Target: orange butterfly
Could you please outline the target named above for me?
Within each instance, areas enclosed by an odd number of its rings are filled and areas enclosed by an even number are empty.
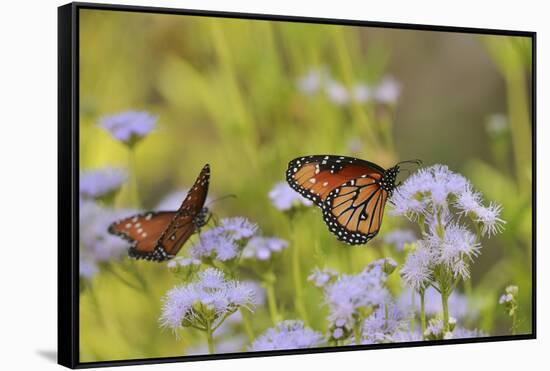
[[[351,157],[331,155],[311,155],[297,158],[289,162],[286,177],[288,184],[295,190],[305,197],[311,200],[322,209],[324,220],[330,230],[339,240],[352,245],[364,244],[377,235],[381,227],[386,201],[392,194],[395,188],[396,177],[400,170],[400,164],[408,162],[421,163],[417,160],[402,162],[386,170],[374,163]]]
[[[204,206],[208,191],[210,176],[210,169],[207,163],[201,171],[193,186],[189,191],[180,207],[177,211],[168,211],[152,212],[131,216],[113,223],[109,227],[109,232],[125,239],[131,243],[128,253],[131,258],[150,260],[160,262],[174,257],[189,238],[194,233],[207,223],[209,212],[208,208]]]

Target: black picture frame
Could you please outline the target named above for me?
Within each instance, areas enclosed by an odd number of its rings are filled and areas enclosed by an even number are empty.
[[[536,100],[536,32],[477,28],[451,27],[447,26],[380,22],[356,20],[337,19],[213,11],[75,2],[58,7],[58,363],[69,368],[82,368],[195,361],[299,354],[426,346],[536,339],[537,329],[536,304],[537,280],[536,254],[537,250],[536,241]],[[532,183],[533,209],[532,218],[533,222],[532,235],[533,246],[532,263],[532,333],[512,336],[493,336],[468,339],[430,340],[401,343],[364,345],[352,345],[344,347],[324,347],[320,348],[220,354],[157,358],[118,360],[82,363],[79,359],[79,232],[78,224],[79,206],[78,200],[79,186],[79,12],[84,9],[93,9],[100,10],[212,17],[343,25],[400,29],[515,36],[529,37],[532,41],[532,73],[531,98],[533,179]]]

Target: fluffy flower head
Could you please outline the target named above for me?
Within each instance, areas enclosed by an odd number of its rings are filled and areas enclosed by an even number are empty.
[[[146,136],[155,128],[157,117],[151,115],[147,112],[133,111],[128,111],[104,117],[100,119],[100,126],[109,132],[117,140],[131,146]]]
[[[162,326],[172,328],[174,331],[182,327],[191,326],[202,327],[208,320],[215,329],[225,317],[232,314],[240,308],[252,309],[255,304],[254,288],[249,284],[226,279],[222,271],[212,268],[199,273],[198,278],[195,282],[173,288],[165,295],[160,321]]]
[[[278,253],[284,249],[288,246],[288,242],[282,239],[277,238],[273,237],[269,237],[253,236],[248,242],[244,248],[241,256],[245,259],[257,259],[255,260],[265,261],[270,259],[274,253]]]
[[[298,193],[293,190],[286,182],[279,182],[272,188],[268,195],[273,205],[279,210],[283,211],[287,211],[295,207],[305,206],[306,207],[313,205],[312,201],[305,198]]]
[[[102,168],[104,169],[91,170],[80,173],[80,193],[81,197],[89,199],[95,199],[112,194],[119,190],[127,179],[127,174],[123,169],[109,168]]]
[[[300,349],[317,347],[323,344],[323,335],[320,333],[306,327],[302,321],[287,320],[278,323],[274,328],[271,328],[254,340],[250,350],[255,351],[277,350],[286,349]]]

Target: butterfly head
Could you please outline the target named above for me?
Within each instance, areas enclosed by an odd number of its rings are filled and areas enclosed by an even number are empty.
[[[422,161],[417,159],[413,160],[410,160],[402,161],[398,163],[393,167],[387,170],[384,176],[385,179],[386,175],[388,178],[387,183],[392,185],[391,189],[387,192],[391,195],[394,189],[400,186],[402,182],[395,184],[396,178],[399,173],[401,170],[401,165],[404,164],[413,164],[419,167],[420,166],[422,165]],[[403,169],[406,171],[410,174],[410,170],[408,169]]]
[[[392,195],[393,191],[396,187],[396,178],[400,170],[399,164],[395,166],[386,170],[380,181],[380,188],[385,190],[390,196]]]
[[[195,216],[193,219],[193,222],[197,228],[200,228],[207,224],[209,217],[210,213],[208,208],[207,207],[203,207]]]

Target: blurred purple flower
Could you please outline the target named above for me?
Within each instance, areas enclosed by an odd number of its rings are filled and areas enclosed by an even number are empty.
[[[344,105],[348,103],[350,99],[350,94],[348,90],[344,85],[330,78],[325,85],[325,90],[328,97],[331,102],[337,105]]]
[[[439,339],[443,339],[446,335],[450,335],[444,333],[444,323],[442,319],[438,318],[433,318],[429,321],[423,336],[431,340]],[[449,318],[449,322],[454,321],[453,317]]]
[[[284,211],[290,210],[294,207],[306,206],[307,207],[313,205],[312,201],[305,198],[295,191],[285,182],[279,182],[273,187],[269,193],[269,197],[273,205],[278,209]]]
[[[170,290],[164,298],[164,302],[160,319],[161,326],[171,328],[175,331],[180,328],[190,326],[203,327],[207,320],[212,322],[212,328],[217,328],[225,318],[241,308],[252,310],[255,304],[254,292],[250,285],[226,279],[223,272],[211,267],[200,273],[196,281],[186,285],[177,286]]]
[[[214,227],[202,233],[197,241],[190,246],[189,255],[193,258],[197,259],[204,258],[214,258],[223,261],[234,259],[239,255],[239,247],[234,239],[225,233],[223,229],[219,227]]]
[[[381,81],[374,89],[374,98],[377,102],[387,104],[395,104],[397,101],[401,93],[401,87],[398,81],[394,78],[390,76],[385,76]]]
[[[135,210],[115,210],[102,206],[91,200],[83,200],[80,205],[79,226],[80,239],[83,251],[83,254],[94,261],[106,261],[118,258],[126,254],[128,243],[122,239],[108,233],[108,228],[111,223],[122,218],[136,213]]]
[[[486,125],[486,129],[489,134],[494,137],[507,132],[509,124],[508,119],[506,115],[501,113],[497,113],[489,116]]]
[[[243,217],[233,217],[231,218],[225,218],[220,221],[220,227],[229,235],[235,240],[240,240],[244,238],[249,238],[253,236],[258,230],[257,224],[251,222],[247,219]]]
[[[80,175],[80,197],[88,199],[95,199],[112,194],[120,189],[123,184],[127,179],[127,174],[123,169],[109,168],[110,167],[101,169],[84,171]]]
[[[127,111],[112,115],[103,117],[100,120],[100,126],[106,130],[116,139],[126,144],[131,146],[133,145],[146,136],[155,128],[157,117],[152,115],[147,112],[133,111]]]
[[[252,237],[258,230],[258,226],[242,217],[235,217],[233,218],[225,218],[221,220],[219,226],[210,229],[201,234],[196,242],[190,246],[189,255],[193,258],[197,259],[206,258],[213,258],[222,261],[230,260],[238,257],[247,239]]]
[[[452,334],[452,338],[455,339],[466,338],[487,337],[490,335],[481,330],[475,329],[471,330],[461,327],[457,326],[453,331]]]
[[[363,334],[362,344],[367,344],[391,342],[393,341],[393,335],[400,331],[403,331],[407,329],[407,323],[408,319],[403,311],[396,305],[391,303],[378,307],[364,322],[362,336]]]
[[[276,253],[281,251],[288,246],[288,242],[282,239],[271,237],[271,238],[256,236],[250,239],[244,248],[241,256],[245,259],[255,259],[263,261],[270,259],[273,253]]]
[[[416,234],[412,230],[408,229],[398,229],[387,234],[383,237],[385,243],[389,244],[394,246],[397,251],[403,251],[406,243],[411,243],[417,240]]]
[[[352,95],[354,100],[359,103],[365,103],[371,100],[372,98],[372,93],[371,88],[370,88],[366,85],[362,83],[357,83],[353,88]]]
[[[329,282],[333,281],[338,277],[338,273],[334,270],[330,269],[323,269],[315,268],[307,279],[308,281],[313,282],[316,287],[321,288],[326,286]]]
[[[352,138],[348,141],[346,146],[349,152],[353,154],[358,154],[363,149],[364,145],[360,138],[356,137]]]
[[[376,307],[388,301],[390,294],[384,286],[387,276],[380,265],[369,265],[365,270],[355,275],[342,275],[334,282],[330,283],[324,287],[325,300],[329,307],[329,315],[328,319],[332,326],[339,327],[344,327],[349,330],[353,329],[358,312],[369,307]]]
[[[392,338],[394,343],[408,342],[420,341],[424,340],[420,332],[418,331],[411,332],[410,330],[405,330],[407,331],[397,331],[397,332],[393,334]]]
[[[97,274],[99,269],[98,270],[97,264],[93,261],[82,256],[80,256],[79,265],[79,274],[82,278],[86,279],[90,279]]]
[[[287,320],[278,323],[274,328],[270,328],[266,332],[255,339],[249,350],[254,351],[281,350],[284,349],[300,349],[317,347],[322,345],[324,341],[322,334],[306,327],[302,321],[295,321]]]
[[[458,319],[468,318],[473,319],[477,318],[479,313],[477,309],[473,307],[466,296],[454,290],[451,294],[448,300],[449,311],[449,315]],[[428,316],[440,316],[443,312],[441,298],[440,294],[432,286],[425,289],[424,297],[425,303],[425,314]],[[403,291],[398,300],[398,303],[401,309],[405,311],[410,311],[411,307],[412,293],[410,289]],[[418,297],[415,300],[415,308],[413,309],[416,313],[420,313],[420,301]]]
[[[304,94],[309,96],[313,95],[318,92],[321,88],[324,80],[327,76],[327,71],[323,68],[313,68],[308,71],[305,75],[298,79],[297,84],[300,91]]]

